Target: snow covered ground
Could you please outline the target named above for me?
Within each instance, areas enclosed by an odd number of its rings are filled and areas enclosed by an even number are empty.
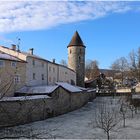
[[[119,99],[120,101],[120,97],[115,97],[115,100],[111,97],[98,97],[92,102],[90,102],[86,105],[80,109],[63,115],[45,120],[23,125],[12,127],[7,128],[2,130],[0,130],[0,138],[45,138],[43,139],[49,138],[68,139],[66,138],[73,139],[105,139],[106,135],[103,130],[96,127],[95,119],[96,113],[99,108],[99,105],[103,103],[103,102],[110,107],[114,107],[118,109],[120,105]],[[140,139],[140,111],[136,114],[134,114],[134,118],[131,118],[131,114],[130,110],[127,114],[126,125],[125,129],[124,127],[123,129],[123,123],[121,120],[120,122],[113,131],[110,132],[111,139]]]

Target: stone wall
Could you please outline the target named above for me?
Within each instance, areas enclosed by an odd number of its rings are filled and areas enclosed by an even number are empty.
[[[23,124],[35,121],[42,120],[47,118],[56,116],[62,114],[66,113],[79,108],[86,104],[89,100],[93,99],[96,97],[96,93],[91,92],[71,93],[62,88],[59,88],[56,93],[52,93],[51,97],[47,96],[48,95],[43,95],[15,97],[11,97],[7,98],[5,97],[1,100],[0,101],[0,127],[8,126],[12,126],[20,124]]]

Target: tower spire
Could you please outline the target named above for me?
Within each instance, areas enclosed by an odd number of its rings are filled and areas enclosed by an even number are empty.
[[[85,47],[85,46],[78,32],[79,31],[76,31],[73,36],[68,46],[67,47],[75,46],[84,47]]]

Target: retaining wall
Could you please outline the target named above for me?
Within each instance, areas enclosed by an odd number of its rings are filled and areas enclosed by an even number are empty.
[[[70,111],[77,109],[81,107],[85,104],[90,100],[94,99],[96,97],[96,93],[90,92],[69,93],[63,89],[59,89],[57,93],[56,93],[50,97],[46,95],[27,96],[17,97],[4,98],[1,100],[0,101],[0,127],[8,126],[12,126],[20,124],[23,124],[35,121],[42,120],[47,118],[52,117],[69,112]]]

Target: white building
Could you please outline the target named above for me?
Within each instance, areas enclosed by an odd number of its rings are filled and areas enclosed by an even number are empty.
[[[13,44],[12,48],[8,48],[3,46],[0,46],[0,51],[10,55],[16,57],[21,60],[23,60],[27,62],[26,65],[26,72],[25,70],[26,76],[26,80],[25,85],[29,86],[42,85],[54,85],[56,81],[57,82],[61,81],[62,82],[66,82],[72,84],[76,84],[76,75],[75,71],[72,70],[65,66],[61,65],[55,63],[55,60],[52,62],[49,61],[33,54],[33,49],[30,49],[28,53],[27,52],[17,51],[15,44],[14,46]]]

